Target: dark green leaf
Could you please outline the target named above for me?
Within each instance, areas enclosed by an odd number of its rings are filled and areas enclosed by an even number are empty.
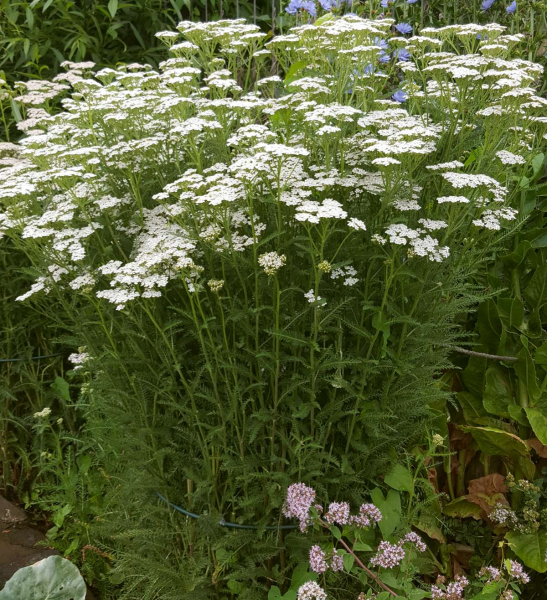
[[[507,374],[497,367],[489,367],[486,372],[486,381],[485,390],[483,398],[483,403],[484,407],[488,412],[497,416],[509,417],[508,405],[512,403],[513,399],[510,382]]]
[[[516,531],[509,531],[505,536],[511,548],[527,567],[531,568],[540,573],[547,571],[547,563],[545,559],[547,551],[547,530],[542,528],[533,533],[527,534],[520,533]]]

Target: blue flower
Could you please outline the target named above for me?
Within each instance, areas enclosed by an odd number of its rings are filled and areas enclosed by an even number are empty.
[[[398,90],[393,94],[392,99],[394,100],[401,103],[405,102],[407,100],[407,96],[402,90]]]
[[[483,11],[486,11],[491,8],[492,5],[494,4],[495,0],[483,0],[482,4],[481,6]]]
[[[386,8],[388,8],[389,2],[389,0],[381,0],[381,7]]]
[[[418,0],[406,0],[407,4],[413,4],[418,2]]]
[[[371,74],[375,72],[375,70],[373,64],[368,64],[364,69],[364,74]]]
[[[378,59],[380,63],[387,63],[390,61],[390,57],[389,54],[388,54],[382,50],[379,55]]]
[[[517,8],[517,4],[516,0],[514,0],[506,9],[507,14],[513,14],[516,12]]]
[[[404,34],[408,34],[412,32],[412,26],[406,23],[400,23],[396,25],[395,24],[395,28],[399,33]]]
[[[388,42],[385,40],[378,37],[375,37],[374,40],[374,44],[383,50],[387,50],[388,48]]]
[[[393,56],[399,60],[400,61],[406,61],[410,60],[411,56],[410,52],[409,52],[404,48],[400,48],[396,50],[395,50],[393,54]]]
[[[311,16],[316,17],[317,11],[315,3],[311,0],[291,0],[289,4],[286,8],[286,12],[293,15],[297,13],[300,10],[307,11]]]

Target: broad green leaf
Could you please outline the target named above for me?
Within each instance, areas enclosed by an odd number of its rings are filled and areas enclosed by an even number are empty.
[[[499,597],[499,591],[504,582],[491,582],[490,584],[486,584],[479,594],[472,597],[471,600],[497,600]]]
[[[269,591],[268,594],[268,600],[281,600],[282,598],[281,592],[279,587],[275,586],[272,586]]]
[[[481,451],[488,456],[497,455],[507,455],[514,459],[520,456],[528,456],[529,450],[525,442],[516,435],[502,430],[489,427],[462,426],[461,430],[470,433],[477,442]]]
[[[19,569],[6,584],[0,594],[0,600],[84,600],[86,595],[86,585],[76,566],[70,561],[59,556],[51,556],[30,566]]]
[[[32,31],[32,29],[34,25],[34,14],[31,8],[27,6],[26,11],[26,19],[29,27]]]
[[[511,327],[520,328],[522,325],[524,318],[524,306],[519,298],[513,298],[511,304],[510,315],[510,319],[509,319]]]
[[[547,342],[545,342],[536,350],[534,358],[536,364],[545,365],[547,365]]]
[[[413,477],[407,468],[400,464],[396,464],[386,475],[384,480],[386,484],[395,489],[401,491],[405,491],[411,493],[413,493],[414,486]]]
[[[547,418],[543,412],[537,408],[527,407],[523,410],[525,410],[527,416],[530,424],[536,436],[542,444],[547,445]]]
[[[481,509],[479,505],[471,502],[462,496],[447,504],[443,508],[443,512],[446,516],[453,517],[466,518],[470,517],[477,520],[480,520]]]
[[[298,61],[293,63],[289,69],[285,77],[284,82],[286,85],[295,80],[297,74],[308,66],[308,61]]]
[[[545,156],[543,153],[539,153],[532,159],[533,179],[537,179],[536,178],[542,169],[545,158]]]
[[[513,269],[518,267],[525,259],[528,252],[532,246],[530,242],[526,240],[523,240],[514,251],[508,254],[500,256],[500,258],[509,269]]]
[[[399,580],[395,577],[393,573],[385,571],[379,575],[381,580],[389,587],[393,589],[403,589],[404,583]]]
[[[536,466],[534,462],[528,457],[519,456],[515,462],[516,466],[521,472],[524,478],[528,480],[534,480],[536,477]]]
[[[514,404],[510,404],[508,408],[509,414],[511,418],[516,421],[520,424],[527,427],[529,424],[528,419],[524,410],[520,405]]]
[[[480,334],[481,342],[487,346],[491,352],[497,352],[503,329],[502,323],[498,313],[496,305],[492,299],[489,299],[485,302],[481,303],[477,312],[477,328]]]
[[[481,399],[484,389],[485,375],[488,363],[487,359],[473,356],[470,357],[467,365],[462,374],[462,379],[465,385],[466,389],[473,393]],[[476,348],[477,351],[488,351],[487,347],[482,348]]]
[[[317,26],[321,25],[326,22],[333,20],[334,18],[333,14],[330,12],[315,20],[314,25]]]
[[[340,540],[342,536],[342,532],[341,531],[337,526],[333,525],[331,525],[330,528],[330,530],[333,536],[338,540]]]
[[[361,541],[357,541],[353,546],[353,550],[356,552],[365,551],[372,551],[372,547],[369,545]]]
[[[245,587],[245,584],[234,579],[228,579],[227,584],[228,589],[235,594],[240,594],[244,591]]]
[[[466,422],[471,422],[487,415],[487,413],[481,400],[481,398],[470,392],[458,392],[456,397],[463,411]]]
[[[118,0],[109,0],[108,5],[108,10],[112,18],[114,18],[117,12],[118,8]]]
[[[343,563],[345,571],[350,572],[354,564],[355,560],[354,556],[348,553],[343,556]]]
[[[382,534],[385,539],[389,537],[397,528],[400,524],[402,515],[401,505],[401,501],[399,492],[392,489],[389,490],[385,499],[382,492],[379,488],[375,488],[371,494],[372,501],[382,514],[382,519],[378,525]]]
[[[533,533],[525,534],[513,531],[506,533],[506,538],[511,548],[526,566],[540,573],[547,571],[547,562],[544,560],[547,552],[547,529],[542,528]]]
[[[440,523],[441,519],[430,512],[426,512],[422,510],[417,518],[413,522],[414,527],[427,534],[430,538],[438,541],[442,543],[446,543],[446,540],[441,528]]]
[[[318,577],[317,573],[308,571],[308,567],[307,563],[297,565],[293,571],[291,578],[291,589],[297,590],[302,584],[308,581],[315,581]]]
[[[537,383],[535,368],[533,360],[527,348],[522,348],[517,355],[518,360],[514,368],[520,384],[525,385],[532,403],[540,397],[540,389]]]
[[[547,263],[538,267],[535,271],[529,283],[523,291],[523,295],[526,301],[530,306],[538,309],[547,303]]]
[[[512,403],[513,399],[510,382],[508,375],[498,367],[489,367],[486,372],[486,382],[483,400],[484,408],[490,413],[498,416],[509,417],[508,406]]]
[[[70,403],[71,399],[69,389],[69,384],[64,378],[60,377],[56,377],[51,387],[56,393],[60,398]]]

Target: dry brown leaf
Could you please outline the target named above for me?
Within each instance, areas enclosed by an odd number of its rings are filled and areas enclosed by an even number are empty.
[[[508,502],[504,495],[508,490],[505,481],[505,477],[499,473],[495,473],[487,476],[469,481],[469,493],[466,497],[469,501],[480,506],[486,515],[498,504],[509,506]]]
[[[534,449],[537,454],[542,458],[547,458],[547,446],[542,444],[537,438],[532,438],[525,441],[530,447]]]

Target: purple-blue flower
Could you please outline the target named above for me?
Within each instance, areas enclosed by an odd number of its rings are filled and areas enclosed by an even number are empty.
[[[517,8],[517,4],[516,0],[514,0],[506,9],[507,14],[513,14],[516,12]]]
[[[393,54],[395,58],[396,58],[400,61],[406,61],[410,60],[411,56],[410,52],[409,52],[404,48],[400,48],[395,50]]]
[[[297,13],[300,10],[307,11],[311,16],[316,17],[317,11],[315,3],[311,0],[291,0],[289,4],[286,8],[286,12],[293,15]]]
[[[393,94],[392,99],[394,100],[401,103],[405,102],[407,99],[407,95],[402,90],[398,90]]]
[[[486,11],[491,8],[492,5],[494,4],[495,0],[483,0],[482,4],[481,6],[483,11]]]
[[[385,52],[382,50],[379,55],[378,57],[378,61],[381,63],[388,63],[390,60],[390,55]]]
[[[400,23],[396,25],[395,24],[395,28],[399,33],[404,34],[408,34],[412,32],[412,26],[406,23]]]
[[[387,50],[389,45],[387,41],[381,38],[377,37],[375,37],[374,40],[374,44],[383,50]]]
[[[386,8],[388,8],[389,2],[389,0],[381,0],[381,7]]]
[[[406,0],[407,4],[413,4],[419,1],[417,0]]]

